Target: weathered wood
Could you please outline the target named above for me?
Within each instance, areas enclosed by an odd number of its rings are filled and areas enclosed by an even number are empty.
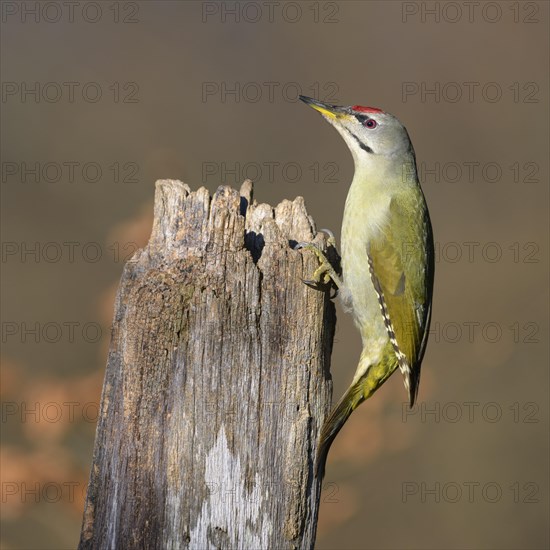
[[[312,240],[316,231],[300,197],[273,207],[252,202],[252,183],[244,182],[241,192],[221,186],[212,199],[204,187],[194,192],[178,180],[157,181],[154,224],[150,241],[125,267],[118,294],[80,544],[80,548],[263,549],[310,548],[314,545],[320,489],[312,467],[320,425],[330,406],[331,387],[329,367],[335,320],[334,308],[326,292],[311,289],[302,283],[319,264],[311,251],[294,251],[293,242]],[[325,249],[325,236],[317,233],[315,242]]]

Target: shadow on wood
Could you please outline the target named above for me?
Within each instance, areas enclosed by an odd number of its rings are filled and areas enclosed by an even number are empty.
[[[313,290],[302,283],[316,268],[319,262],[311,251],[294,251],[290,243],[313,240],[324,249],[327,243],[323,234],[315,234],[314,222],[307,214],[301,196],[273,207],[252,201],[252,182],[245,182],[240,191],[220,186],[212,199],[204,187],[192,193],[187,185],[175,180],[157,181],[154,224],[150,242],[125,265],[118,294],[79,549],[104,548],[232,548],[256,549],[311,548],[314,543],[321,487],[312,470],[320,426],[330,407],[331,385],[329,367],[336,315],[327,291]]]

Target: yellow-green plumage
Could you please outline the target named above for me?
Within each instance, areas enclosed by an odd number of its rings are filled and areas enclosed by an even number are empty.
[[[317,451],[315,469],[318,477],[322,477],[326,459],[330,446],[343,425],[355,409],[370,396],[385,382],[398,366],[397,359],[389,340],[383,350],[378,362],[370,368],[358,381],[351,385],[324,422]],[[368,360],[364,358],[362,353],[358,368],[363,366],[367,367]]]
[[[342,264],[344,279],[342,291],[362,336],[363,349],[352,384],[324,422],[317,453],[317,472],[321,476],[329,448],[341,428],[354,410],[380,387],[398,367],[400,362],[389,335],[393,331],[398,349],[404,356],[405,367],[404,378],[412,407],[419,384],[420,366],[428,332],[433,274],[433,254],[431,250],[431,227],[422,192],[417,188],[410,188],[390,199],[384,221],[379,225],[357,232],[349,229],[356,226],[355,213],[360,210],[364,216],[372,208],[359,201],[355,202],[356,194],[350,189],[352,200],[347,202],[342,233]],[[385,323],[373,278],[377,281],[384,300],[389,327]],[[351,184],[368,187],[368,180],[362,180],[361,176]],[[368,272],[369,256],[373,273]]]
[[[414,151],[406,130],[396,118],[379,110],[359,107],[337,107],[302,98],[319,111],[339,131],[351,150],[355,163],[355,174],[347,196],[342,226],[341,249],[343,282],[340,291],[344,304],[351,312],[362,337],[363,349],[352,383],[323,425],[316,459],[318,475],[322,475],[327,454],[331,444],[350,414],[366,399],[371,396],[398,367],[402,371],[411,406],[415,400],[430,321],[433,278],[433,238],[427,207],[417,177]],[[367,130],[365,122],[373,119],[379,132]]]

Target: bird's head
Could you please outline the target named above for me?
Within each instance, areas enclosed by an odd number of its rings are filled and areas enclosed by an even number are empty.
[[[329,104],[301,95],[300,99],[322,114],[325,119],[338,130],[347,144],[357,162],[367,161],[369,155],[379,155],[389,157],[399,157],[403,155],[414,154],[409,136],[406,129],[395,116],[376,108],[356,105],[344,107]]]

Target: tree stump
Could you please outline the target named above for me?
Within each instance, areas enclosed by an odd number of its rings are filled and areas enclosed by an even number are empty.
[[[326,236],[317,233],[301,197],[273,206],[252,202],[252,183],[246,180],[240,192],[222,185],[212,199],[205,187],[193,192],[178,180],[160,180],[156,185],[154,225],[149,243],[126,264],[119,287],[79,549],[130,549],[264,549],[313,548],[321,487],[312,470],[320,427],[329,409],[332,390],[329,369],[336,314],[328,292],[311,289],[303,283],[319,264],[312,251],[295,251],[292,247],[297,241],[313,241],[325,250]]]

